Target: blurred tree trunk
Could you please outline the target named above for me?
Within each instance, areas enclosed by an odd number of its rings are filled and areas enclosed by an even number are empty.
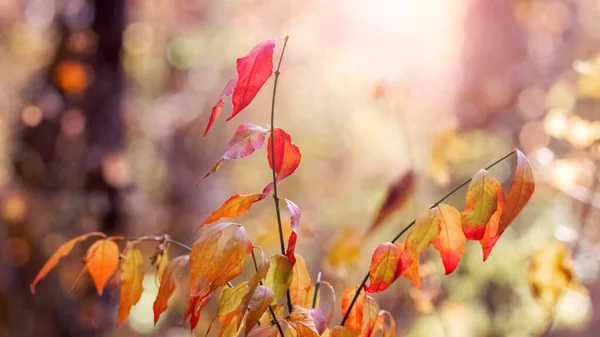
[[[125,22],[126,2],[121,0],[96,0],[92,1],[63,1],[58,8],[57,21],[59,38],[55,57],[47,69],[47,78],[32,83],[31,105],[41,108],[43,118],[37,126],[21,125],[17,137],[14,158],[17,188],[22,187],[27,200],[28,214],[21,223],[11,226],[8,235],[25,238],[31,245],[30,263],[1,277],[13,278],[10,291],[2,301],[7,308],[0,318],[0,326],[6,326],[14,336],[90,336],[98,334],[113,323],[108,310],[98,310],[107,306],[110,292],[105,292],[104,301],[91,301],[72,295],[68,297],[56,271],[44,280],[44,293],[32,297],[29,291],[29,284],[48,256],[43,247],[48,234],[64,232],[65,237],[89,231],[98,230],[113,234],[123,232],[122,190],[129,184],[122,169],[123,163],[124,130],[122,116],[123,78],[120,63],[120,53]],[[64,263],[79,268],[83,268],[82,263],[71,260]]]

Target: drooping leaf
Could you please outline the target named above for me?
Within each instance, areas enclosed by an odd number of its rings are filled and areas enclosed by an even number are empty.
[[[164,249],[157,257],[156,266],[157,264],[157,271],[156,273],[159,284],[163,282],[162,281],[165,269],[169,261],[168,251]]]
[[[492,221],[493,216],[497,211],[504,199],[504,193],[501,184],[487,171],[482,169],[474,175],[466,193],[465,208],[461,215],[462,227],[465,235],[468,240],[482,240],[487,226],[494,226],[494,224],[487,224]],[[496,214],[496,225],[497,227],[498,215]]]
[[[303,308],[299,306],[294,306],[293,310],[290,314],[285,320],[289,327],[294,329],[297,337],[319,337],[319,333],[315,324],[311,310]]]
[[[420,259],[420,255],[417,255],[415,259],[407,266],[401,266],[397,273],[401,273],[401,276],[403,276],[414,283],[417,288],[420,287],[420,278],[419,271]],[[404,251],[405,247],[405,243],[399,243],[398,246],[401,251]],[[401,260],[402,263],[402,257]]]
[[[190,318],[190,324],[193,331],[198,322],[201,312],[215,290],[225,285],[230,281],[241,274],[243,270],[243,261],[252,249],[252,245],[243,226],[232,223],[214,225],[208,228],[193,245],[190,254],[190,291],[191,295],[186,316]],[[236,227],[232,235],[227,241],[219,253],[218,243],[224,229],[229,227]]]
[[[117,245],[114,241],[107,239],[101,239],[92,244],[87,251],[85,259],[87,268],[95,284],[98,294],[102,295],[104,287],[112,275],[117,269],[119,262],[119,249]]]
[[[293,267],[291,262],[287,256],[278,254],[270,257],[270,262],[271,266],[266,276],[264,284],[266,286],[274,292],[274,299],[272,304],[277,304],[284,296],[289,288],[292,278],[292,273]]]
[[[332,329],[330,333],[330,337],[359,337],[360,335],[360,330],[356,328],[346,325],[344,326],[337,326]]]
[[[137,303],[141,297],[143,290],[143,282],[144,274],[139,271],[139,266],[144,264],[142,253],[141,255],[140,249],[134,248],[127,250],[127,252],[122,267],[121,280],[122,280],[120,301],[117,325],[118,327],[128,318],[131,307]]]
[[[309,307],[308,298],[307,299],[308,292],[312,285],[310,276],[308,272],[304,258],[300,254],[295,254],[296,262],[293,266],[292,273],[292,277],[291,282],[289,288],[292,305],[297,305],[303,307]]]
[[[395,321],[391,314],[387,311],[381,310],[378,315],[376,327],[374,332],[378,331],[382,331],[381,337],[395,337],[395,333],[396,327]],[[388,316],[389,324],[386,325],[385,320],[385,316]]]
[[[386,289],[399,277],[398,269],[402,251],[400,249],[395,243],[387,242],[377,246],[372,256],[369,275],[370,283],[368,287],[365,287],[365,291],[372,293],[380,292]]]
[[[78,236],[68,241],[59,247],[50,257],[36,276],[33,282],[31,283],[30,288],[31,293],[35,294],[35,288],[36,284],[48,274],[58,263],[61,259],[69,254],[76,244],[87,239],[92,236],[97,236],[106,237],[104,233],[97,232],[90,233]]]
[[[321,335],[326,328],[327,326],[327,323],[323,313],[320,309],[316,308],[314,308],[310,310],[310,312],[311,316],[318,334]]]
[[[379,307],[376,302],[373,298],[367,295],[364,302],[363,309],[363,319],[361,331],[360,335],[363,337],[370,337],[375,329],[377,324],[377,320],[379,313]]]
[[[232,100],[233,107],[231,115],[226,120],[228,121],[249,105],[254,98],[272,74],[273,70],[273,65],[272,60],[276,40],[273,39],[262,42],[256,46],[245,56],[237,60],[237,67],[238,81],[233,93]]]
[[[210,128],[216,119],[221,113],[224,105],[223,98],[229,96],[234,92],[234,88],[237,86],[238,80],[238,75],[231,77],[221,93],[217,102],[213,107],[203,136],[206,136]]]
[[[533,171],[526,157],[521,151],[517,150],[517,163],[509,191],[505,199],[506,203],[501,215],[498,229],[496,235],[486,240],[481,241],[485,262],[499,238],[525,206],[530,199],[534,192],[535,187]]]
[[[157,296],[153,305],[154,319],[154,325],[158,322],[161,314],[167,309],[169,300],[175,290],[176,284],[176,278],[181,276],[184,268],[189,262],[189,255],[182,255],[170,260],[166,266],[163,274]]]
[[[345,326],[353,328],[360,332],[362,328],[363,318],[363,309],[366,295],[361,291],[354,305],[351,310],[345,323]],[[342,315],[346,315],[349,307],[358,290],[358,286],[348,288],[343,292],[342,297]],[[331,331],[333,333],[335,329]]]
[[[232,288],[224,288],[221,294],[217,315],[221,316],[229,313],[233,311],[238,308],[241,303],[244,296],[248,290],[248,282],[243,282]]]
[[[413,171],[409,171],[404,174],[388,188],[388,192],[384,201],[381,205],[376,217],[375,218],[368,231],[370,233],[381,225],[390,215],[404,207],[414,192],[414,175]]]
[[[461,225],[461,215],[459,211],[453,207],[445,204],[441,204],[438,206],[440,217],[440,224],[441,228],[439,236],[434,240],[433,245],[440,253],[445,270],[446,275],[447,275],[453,272],[459,263],[464,251],[466,244],[466,238]]]
[[[246,334],[254,327],[261,317],[267,310],[269,306],[274,300],[275,297],[272,291],[268,288],[262,285],[258,285],[255,290],[251,300],[248,304],[248,314],[246,320]]]
[[[228,143],[225,148],[224,154],[222,156],[213,166],[209,171],[204,174],[200,180],[202,180],[218,170],[222,166],[224,161],[242,158],[252,154],[257,149],[261,147],[264,143],[268,130],[257,125],[249,123],[239,126],[232,138]]]
[[[290,135],[280,128],[275,128],[268,140],[267,149],[267,156],[269,164],[271,168],[275,167],[276,177],[277,181],[281,181],[292,174],[300,164],[301,155],[298,147],[292,143]],[[263,193],[269,193],[273,188],[273,184],[271,183],[263,189]],[[273,161],[273,152],[274,154],[274,164]]]
[[[299,208],[296,204],[286,198],[285,201],[290,213],[291,219],[290,224],[292,231],[288,240],[288,246],[286,251],[286,255],[294,265],[296,263],[295,250],[297,240],[297,236],[301,214],[301,212]]]
[[[263,199],[265,197],[260,192],[255,194],[243,195],[235,195],[226,200],[220,208],[216,210],[208,217],[202,222],[201,227],[207,224],[213,223],[223,218],[234,218],[242,215],[249,211],[249,210],[254,203]]]

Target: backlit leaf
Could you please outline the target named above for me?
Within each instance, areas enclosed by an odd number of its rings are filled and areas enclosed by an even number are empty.
[[[216,119],[221,113],[224,105],[223,98],[228,96],[232,94],[237,84],[238,80],[238,76],[237,75],[231,78],[230,78],[228,82],[221,93],[217,102],[213,107],[204,134],[205,137],[210,128]]]
[[[439,236],[434,240],[433,245],[440,253],[442,259],[446,274],[447,275],[453,272],[459,263],[464,251],[466,244],[466,238],[461,225],[461,215],[459,211],[453,207],[445,204],[441,204],[438,206],[441,223],[440,221],[441,230]]]
[[[363,320],[363,309],[366,295],[361,291],[357,298],[355,303],[345,323],[345,326],[353,328],[359,331],[361,331]],[[342,315],[346,315],[351,303],[358,290],[358,286],[348,288],[343,292],[342,297]],[[335,329],[331,331],[334,333]]]
[[[121,280],[122,280],[120,301],[117,325],[118,327],[128,318],[131,307],[137,303],[141,297],[143,290],[143,283],[144,275],[139,270],[139,266],[144,264],[143,257],[139,249],[135,248],[127,250],[124,262],[123,262],[122,267]]]
[[[287,291],[292,280],[292,273],[293,267],[291,262],[287,256],[278,254],[270,257],[270,264],[271,266],[266,276],[264,284],[274,292],[274,299],[272,304],[277,304],[283,297]]]
[[[517,150],[517,163],[509,191],[505,199],[506,203],[501,215],[497,235],[493,236],[486,240],[481,242],[484,255],[484,261],[486,260],[499,238],[525,206],[530,199],[534,192],[535,187],[533,171],[526,157],[521,151]]]
[[[216,210],[208,217],[202,222],[201,227],[207,224],[213,223],[223,218],[234,218],[242,215],[249,211],[249,210],[254,203],[263,199],[263,194],[259,193],[254,194],[244,195],[235,195],[226,200],[220,208]]]
[[[248,106],[271,75],[273,71],[273,65],[272,61],[275,44],[275,39],[262,42],[256,46],[245,56],[237,59],[237,67],[238,81],[233,92],[232,101],[233,107],[231,115],[226,120],[230,120],[241,111]]]
[[[158,280],[159,284],[162,283],[162,279],[164,274],[165,269],[169,261],[168,251],[164,249],[157,257],[156,266],[157,264],[157,273],[156,273]]]
[[[36,284],[50,272],[58,263],[61,259],[69,254],[76,244],[87,239],[92,236],[97,236],[106,237],[104,233],[96,232],[90,233],[78,236],[68,241],[59,247],[51,256],[47,261],[39,272],[30,286],[31,293],[35,293],[35,288]]]
[[[296,204],[289,200],[285,199],[287,206],[289,210],[291,219],[290,224],[292,231],[288,240],[288,244],[286,252],[286,256],[291,260],[292,264],[296,264],[295,249],[296,245],[300,219],[301,215],[301,212],[299,208]]]
[[[365,291],[373,293],[382,291],[386,289],[397,279],[400,257],[402,252],[396,244],[389,242],[383,243],[377,246],[372,256],[369,275],[370,283],[368,287],[365,287]]]
[[[224,288],[221,294],[217,315],[221,316],[229,313],[233,311],[238,308],[241,303],[243,298],[248,290],[248,282],[243,282],[232,288]]]
[[[381,310],[378,315],[376,327],[374,332],[378,331],[382,331],[381,337],[395,337],[395,333],[396,327],[395,321],[391,314],[387,311]],[[385,324],[385,317],[387,316],[389,320],[389,324]]]
[[[102,295],[104,287],[111,276],[117,269],[119,262],[119,249],[117,245],[113,240],[101,239],[92,244],[87,251],[85,259],[88,270],[95,284],[98,294]]]
[[[176,278],[181,276],[184,266],[188,265],[189,259],[189,255],[182,255],[170,260],[166,266],[163,274],[157,296],[153,305],[154,319],[154,325],[158,322],[161,314],[167,309],[169,300],[175,290],[176,284]]]
[[[296,262],[293,267],[292,272],[292,279],[289,288],[292,305],[297,305],[303,307],[309,307],[307,296],[308,295],[308,291],[312,285],[310,276],[307,269],[304,258],[300,255],[296,253]]]
[[[379,307],[376,302],[373,298],[367,295],[364,302],[363,309],[363,319],[361,331],[360,335],[363,337],[370,337],[372,334],[376,326],[377,320],[379,313]]]
[[[213,166],[209,171],[204,174],[201,180],[207,177],[218,170],[223,164],[224,160],[231,160],[245,157],[253,153],[257,149],[261,147],[264,143],[268,130],[259,126],[250,123],[239,125],[232,138],[228,143],[225,148],[224,154],[222,156]]]
[[[404,207],[414,192],[414,175],[413,171],[409,171],[404,174],[388,188],[388,192],[384,201],[381,205],[376,217],[370,227],[368,232],[371,232],[380,226],[390,215]]]
[[[472,240],[482,240],[487,226],[493,226],[492,224],[488,225],[489,222],[493,221],[493,216],[497,211],[504,199],[504,193],[501,184],[487,171],[482,169],[474,175],[466,193],[465,209],[462,213],[462,228],[467,239]],[[496,215],[496,224],[499,215]],[[493,237],[496,234],[492,233]]]
[[[269,164],[271,168],[275,167],[276,177],[277,181],[281,181],[292,174],[300,164],[301,155],[297,146],[292,143],[290,135],[280,128],[275,128],[269,138],[267,146],[267,156]],[[273,187],[271,182],[264,190],[263,193],[269,193]],[[273,151],[272,141],[274,145],[274,164],[273,161]]]
[[[299,306],[294,306],[293,310],[290,314],[285,320],[288,325],[295,330],[297,337],[319,337],[319,334],[311,312],[311,310],[303,308]]]
[[[269,306],[274,300],[274,295],[272,291],[268,288],[259,284],[254,292],[253,296],[248,304],[248,314],[246,320],[246,334],[254,327],[261,317],[267,310]]]

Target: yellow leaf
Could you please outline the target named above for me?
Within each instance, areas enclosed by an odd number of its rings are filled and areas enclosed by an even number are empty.
[[[144,263],[142,254],[139,249],[134,248],[127,250],[125,259],[122,265],[122,271],[121,278],[122,282],[121,289],[121,293],[117,326],[119,326],[128,318],[131,307],[137,303],[141,297],[144,289],[143,284],[144,275],[139,272],[139,266]]]
[[[303,307],[308,307],[307,297],[309,289],[311,288],[311,278],[308,272],[304,258],[300,255],[296,253],[295,255],[297,260],[293,267],[292,274],[292,278],[289,289],[292,305],[297,305]]]
[[[289,288],[292,278],[292,271],[293,267],[291,262],[287,256],[278,254],[271,257],[270,262],[271,266],[266,276],[264,284],[274,292],[274,299],[272,304],[277,304],[283,297]]]

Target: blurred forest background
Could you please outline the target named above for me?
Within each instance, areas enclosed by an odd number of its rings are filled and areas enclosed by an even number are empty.
[[[151,308],[157,289],[154,277],[145,278],[145,292],[124,327],[114,329],[119,292],[96,296],[86,275],[72,290],[82,265],[83,244],[39,285],[36,297],[29,292],[29,284],[45,260],[62,242],[90,230],[130,236],[169,234],[175,239],[191,245],[198,223],[232,194],[258,192],[271,178],[267,162],[261,154],[231,164],[196,187],[199,177],[215,162],[239,123],[267,124],[271,90],[263,90],[246,112],[231,123],[218,120],[207,138],[202,138],[208,115],[227,79],[235,72],[235,60],[264,39],[290,35],[279,87],[276,124],[288,130],[303,154],[298,172],[281,184],[280,195],[293,199],[303,210],[298,252],[304,255],[314,280],[319,271],[340,290],[360,283],[375,245],[389,240],[418,213],[462,181],[517,146],[527,154],[536,171],[536,191],[529,205],[500,241],[487,263],[482,264],[480,246],[470,243],[457,272],[446,278],[436,254],[424,267],[424,286],[419,290],[403,279],[377,297],[381,307],[394,313],[401,336],[533,336],[546,329],[547,312],[533,299],[528,282],[528,264],[533,251],[560,239],[573,249],[576,275],[590,292],[566,290],[553,312],[554,327],[547,336],[596,336],[600,328],[600,233],[598,229],[600,138],[600,2],[596,0],[376,0],[276,1],[254,0],[0,0],[0,336],[190,336],[189,328],[180,323],[186,300],[180,296],[155,328]],[[390,184],[413,170],[416,184],[410,203],[377,230],[366,234]],[[273,205],[263,203],[241,219],[254,242],[273,252],[278,251]],[[515,158],[491,170],[500,181],[508,180]],[[464,205],[464,191],[448,200],[457,207]],[[211,315],[206,311],[196,333],[202,335]]]

